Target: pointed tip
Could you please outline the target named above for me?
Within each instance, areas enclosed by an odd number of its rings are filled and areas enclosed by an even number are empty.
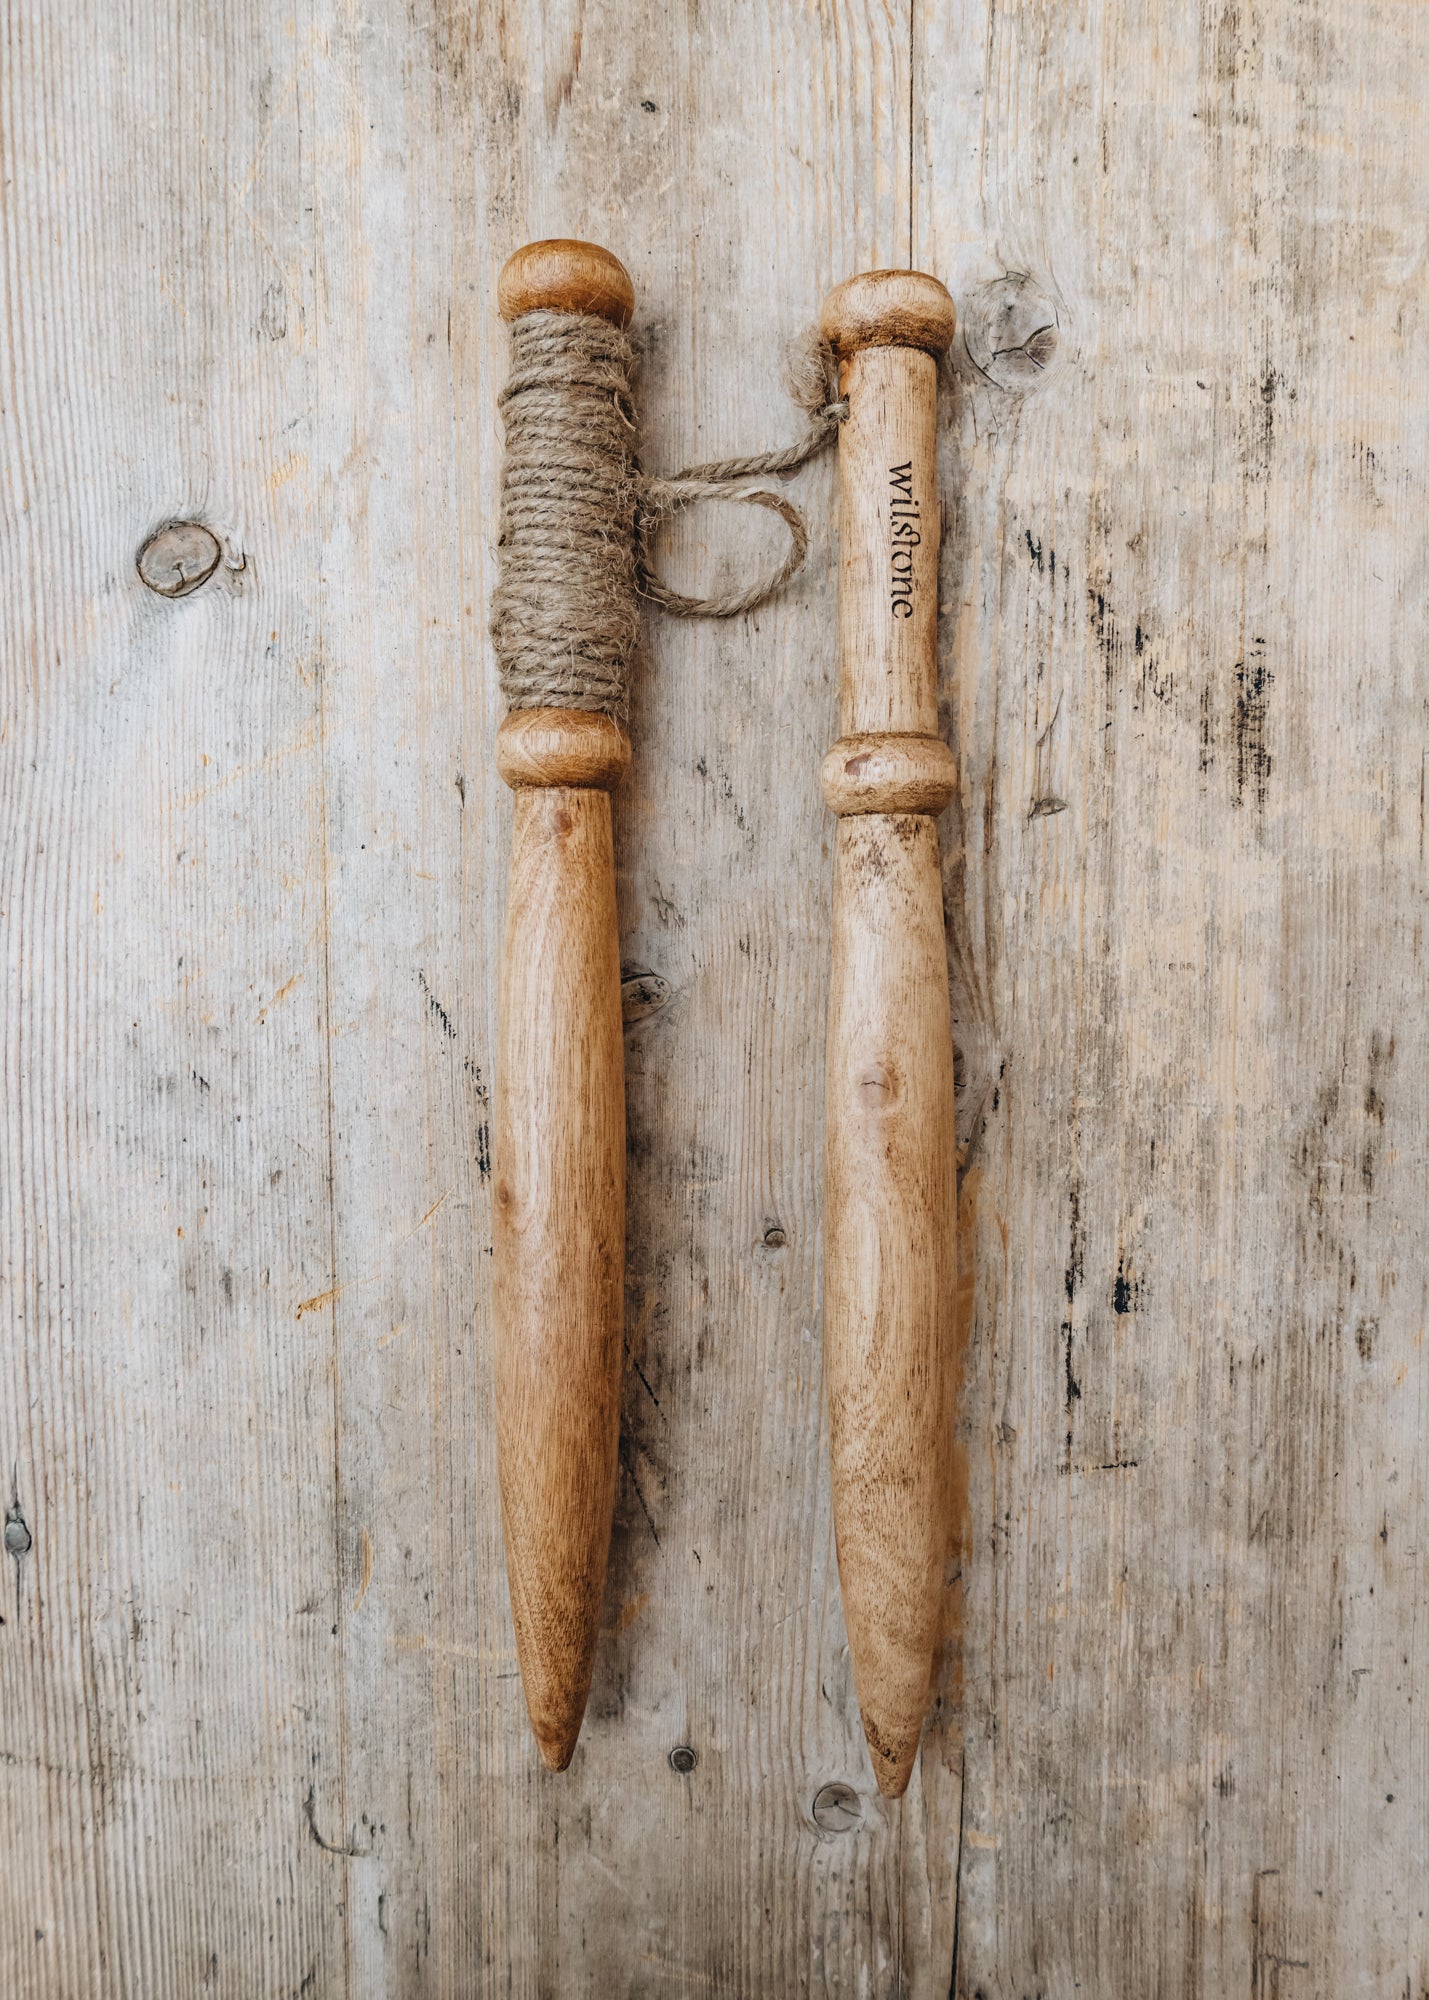
[[[903,1796],[909,1784],[916,1755],[916,1745],[913,1754],[903,1763],[893,1766],[882,1766],[875,1763],[875,1776],[879,1792],[883,1797],[896,1800]]]
[[[884,1730],[864,1716],[864,1727],[871,1761],[880,1795],[890,1799],[900,1799],[907,1790],[918,1753],[922,1725],[916,1726],[910,1732],[906,1727],[895,1732]]]
[[[533,1733],[544,1767],[553,1772],[563,1772],[571,1763],[583,1723],[585,1704],[583,1699],[578,1706],[555,1718],[545,1714],[538,1723],[532,1716]]]
[[[567,1769],[572,1759],[578,1738],[580,1725],[578,1720],[568,1733],[560,1736],[536,1735],[537,1745],[542,1762],[546,1769],[558,1773]]]

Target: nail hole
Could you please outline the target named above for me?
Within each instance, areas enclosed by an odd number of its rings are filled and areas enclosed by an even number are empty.
[[[693,1772],[696,1767],[698,1760],[696,1752],[689,1745],[678,1745],[669,1753],[669,1764],[678,1775],[687,1776]]]
[[[763,1240],[764,1246],[771,1249],[779,1249],[785,1247],[787,1243],[787,1235],[782,1227],[776,1222],[768,1225],[764,1231]]]

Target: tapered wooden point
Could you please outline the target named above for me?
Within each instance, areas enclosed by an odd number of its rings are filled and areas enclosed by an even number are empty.
[[[560,1773],[568,1768],[572,1760],[582,1724],[584,1711],[584,1705],[580,1711],[559,1734],[543,1734],[535,1731],[538,1749],[543,1765],[553,1773]]]
[[[625,755],[624,734],[606,719],[548,711],[544,737],[539,722],[504,733],[503,765],[514,789],[510,885],[501,975],[500,1031],[492,1139],[495,1410],[505,1547],[515,1639],[531,1726],[545,1764],[561,1770],[571,1759],[589,1692],[605,1583],[618,1459],[624,1285],[625,1105],[619,950],[609,794],[603,787]],[[573,782],[578,765],[597,782]]]
[[[503,268],[498,283],[498,306],[507,322],[535,310],[588,313],[625,328],[634,313],[634,284],[622,263],[606,248],[574,239],[549,239],[529,243],[516,251]]]
[[[906,1725],[889,1736],[879,1727],[876,1718],[871,1718],[865,1709],[863,1715],[864,1729],[876,1782],[881,1795],[890,1799],[900,1799],[907,1790],[918,1753],[921,1735],[922,1717],[910,1728]]]
[[[858,275],[843,282],[826,297],[821,314],[821,330],[841,359],[868,347],[912,347],[938,356],[950,346],[956,326],[956,310],[950,294],[936,278],[924,273],[905,270],[883,270]]]

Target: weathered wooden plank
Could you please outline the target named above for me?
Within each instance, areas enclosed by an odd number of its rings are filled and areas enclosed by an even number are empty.
[[[320,526],[294,483],[314,425],[299,139],[290,104],[295,49],[282,24],[250,9],[211,19],[16,7],[5,11],[4,434],[4,920],[6,941],[3,1459],[11,1519],[0,1647],[5,1867],[0,1873],[0,1988],[15,1994],[296,1990],[309,1966],[342,1962],[341,1888],[303,1819],[339,1714],[334,1617],[331,1354],[316,1320],[294,1323],[293,1304],[326,1284],[327,1226],[321,680],[307,612],[322,559]],[[139,545],[167,516],[200,514],[215,525],[225,553],[205,590],[171,602],[149,591],[135,570]]]
[[[779,355],[837,276],[907,255],[909,11],[537,9],[189,10],[130,23],[72,8],[63,27],[18,3],[7,11],[6,219],[7,631],[7,1282],[15,1600],[4,1635],[7,1992],[836,1991],[856,1975],[941,1991],[952,1903],[945,1787],[881,1808],[863,1760],[831,1560],[818,1375],[819,1044],[827,948],[827,852],[817,764],[835,728],[830,537],[792,598],[728,630],[657,629],[637,698],[637,774],[619,807],[626,956],[668,982],[669,1003],[632,1029],[631,1385],[621,1517],[601,1675],[577,1766],[565,1781],[538,1772],[516,1688],[492,1475],[484,1145],[507,806],[489,766],[497,704],[485,635],[505,349],[489,280],[516,240],[560,228],[611,241],[642,289],[650,463],[792,435]],[[171,602],[138,580],[137,545],[168,515],[207,521],[226,550],[217,580]],[[738,521],[694,524],[678,561],[754,552]],[[829,520],[830,464],[801,481],[816,519]]]
[[[1154,8],[939,0],[914,7],[337,6],[51,10],[13,0],[2,14],[0,901],[7,965],[3,1051],[6,1587],[0,1605],[0,1989],[27,1995],[944,1992],[977,1993],[1399,1994],[1428,1988],[1429,1738],[1416,1704],[1425,1517],[1424,530],[1424,25],[1417,9],[1242,0],[1176,36]],[[777,357],[838,277],[911,256],[953,287],[966,345],[946,392],[944,709],[965,777],[943,835],[965,1105],[967,1620],[906,1802],[875,1800],[847,1665],[828,1515],[817,1321],[829,856],[817,765],[836,730],[831,460],[799,476],[815,549],[789,597],[728,628],[652,624],[617,823],[624,957],[669,998],[628,1030],[631,1216],[624,1474],[598,1685],[573,1771],[541,1774],[523,1722],[500,1557],[490,1406],[486,1126],[509,804],[489,762],[498,704],[486,636],[505,348],[490,281],[518,240],[558,230],[609,241],[634,273],[646,336],[647,463],[660,467],[793,434]],[[139,581],[136,551],[171,516],[208,521],[224,550],[212,581],[170,600]],[[689,522],[670,561],[708,577],[765,546],[733,509]]]
[[[965,1011],[998,1081],[976,1149],[977,1363],[965,1405],[976,1539],[968,1562],[967,1787],[957,1993],[1417,1994],[1429,1984],[1424,1893],[1429,1766],[1415,1659],[1425,1521],[1423,868],[1424,396],[1414,337],[1424,323],[1422,104],[1429,48],[1421,13],[1393,7],[1303,9],[1271,3],[1207,8],[1189,35],[1154,8],[955,5],[919,10],[919,254],[954,287],[967,331],[946,470],[964,497],[947,558],[949,694],[964,771],[965,874],[949,876],[969,945]]]

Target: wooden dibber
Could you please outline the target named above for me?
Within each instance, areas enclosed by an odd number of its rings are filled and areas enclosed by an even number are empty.
[[[956,789],[956,761],[936,732],[936,637],[939,518],[935,479],[936,360],[954,334],[954,302],[934,278],[892,270],[853,278],[827,297],[821,325],[840,362],[839,388],[850,408],[840,435],[840,738],[823,763],[824,798],[838,816],[826,1078],[824,1362],[830,1413],[833,1502],[842,1597],[862,1718],[880,1791],[901,1796],[915,1761],[929,1693],[950,1535],[948,1469],[953,1419],[956,1174],[953,1055],[936,820]]]
[[[573,1754],[589,1693],[609,1549],[617,1463],[622,1347],[626,1132],[619,957],[609,792],[628,769],[631,748],[625,729],[605,714],[529,707],[508,714],[497,733],[497,769],[514,792],[513,840],[502,968],[493,1152],[496,1421],[507,1569],[521,1673],[533,1731],[546,1766],[564,1770]],[[631,280],[614,256],[592,245],[547,241],[519,250],[502,272],[497,299],[507,321],[537,309],[589,313],[625,326],[634,306]]]

